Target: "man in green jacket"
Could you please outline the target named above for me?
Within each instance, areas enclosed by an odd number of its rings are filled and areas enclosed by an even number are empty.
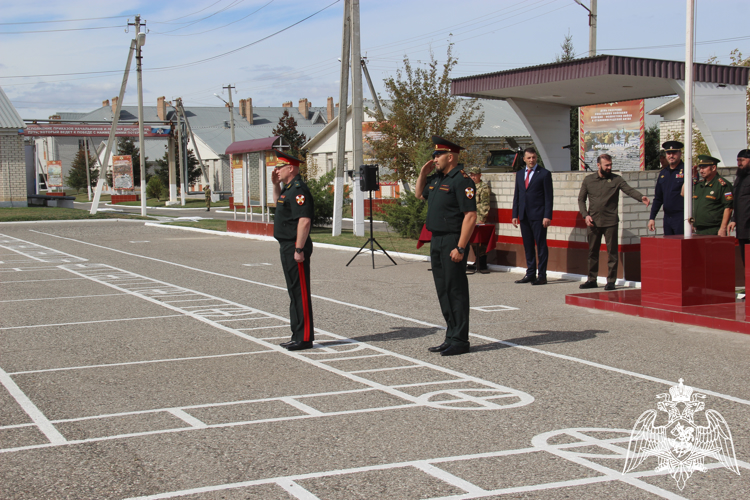
[[[584,178],[579,194],[578,200],[580,212],[585,221],[588,228],[587,233],[589,246],[588,261],[588,281],[578,287],[584,289],[597,288],[597,281],[600,250],[602,235],[606,241],[608,256],[608,269],[607,284],[604,289],[608,291],[614,290],[617,277],[618,255],[618,233],[619,219],[618,215],[619,195],[620,191],[638,201],[642,201],[645,205],[649,206],[649,199],[633,188],[629,186],[621,176],[612,173],[612,157],[607,154],[601,154],[597,159],[598,171]],[[588,198],[588,210],[585,204]]]
[[[702,180],[694,180],[693,195],[693,218],[692,222],[695,233],[701,235],[711,235],[728,236],[727,228],[733,211],[733,187],[731,183],[717,174],[717,165],[719,160],[707,155],[699,155],[697,167]]]

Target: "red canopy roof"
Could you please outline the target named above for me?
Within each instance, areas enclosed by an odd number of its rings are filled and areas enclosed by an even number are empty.
[[[241,141],[237,141],[229,145],[225,152],[227,154],[238,154],[262,151],[266,151],[273,150],[274,145],[280,146],[281,144],[279,135],[267,138]]]

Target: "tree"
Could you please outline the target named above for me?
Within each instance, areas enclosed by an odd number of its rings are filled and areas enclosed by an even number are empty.
[[[147,185],[146,192],[147,198],[155,198],[160,202],[161,197],[165,196],[166,189],[158,175],[153,175],[149,180]]]
[[[133,137],[119,137],[117,144],[117,155],[130,155],[132,159],[134,183],[136,186],[140,187],[140,149],[136,145]],[[147,180],[151,177],[147,174]],[[148,157],[144,158],[147,162]]]
[[[73,161],[69,172],[65,179],[65,184],[70,187],[76,189],[76,193],[78,193],[80,189],[86,188],[88,180],[86,170],[86,150],[82,148],[78,150]],[[89,176],[90,180],[90,186],[95,187],[98,180],[99,170],[90,170]],[[88,162],[89,166],[94,165],[95,160],[89,153],[88,158]]]
[[[281,136],[284,140],[290,144],[289,154],[300,159],[304,159],[308,151],[302,149],[302,147],[307,141],[305,134],[301,133],[297,130],[297,121],[290,115],[288,110],[284,110],[283,114],[280,118],[277,127],[272,130],[272,134],[276,136]]]
[[[468,165],[484,165],[483,153],[477,148],[471,148],[478,142],[474,134],[483,125],[484,115],[477,100],[460,98],[451,95],[451,85],[450,72],[458,62],[452,55],[452,43],[447,48],[447,59],[441,68],[433,53],[426,68],[413,68],[408,57],[404,56],[404,68],[396,71],[396,77],[390,77],[384,80],[385,89],[390,100],[388,117],[373,111],[376,121],[373,130],[379,135],[379,139],[370,141],[377,162],[393,171],[387,180],[397,180],[405,184],[414,179],[432,151],[431,135],[439,135],[468,149],[461,154],[461,162]]]
[[[568,30],[568,35],[566,35],[564,41],[560,46],[562,50],[562,54],[556,54],[555,59],[556,63],[569,61],[575,59],[575,52],[574,47],[572,41],[572,36]]]
[[[645,170],[659,170],[662,168],[659,155],[661,150],[660,141],[660,130],[658,124],[655,124],[645,130],[645,141],[644,145],[645,153]]]
[[[187,152],[188,160],[188,184],[193,184],[199,180],[202,174],[198,161],[192,150],[188,148]],[[164,186],[169,186],[169,172],[168,153],[166,150],[163,157],[155,161],[156,164],[155,173],[160,179]],[[181,187],[181,177],[182,173],[181,162],[177,141],[174,141],[174,154],[176,165],[176,184]],[[165,150],[169,147],[166,145]]]

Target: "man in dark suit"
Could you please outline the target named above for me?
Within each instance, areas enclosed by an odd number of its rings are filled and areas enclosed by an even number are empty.
[[[524,158],[525,168],[517,172],[512,209],[512,224],[517,228],[520,223],[527,265],[526,275],[514,283],[532,283],[532,285],[543,285],[547,283],[546,272],[548,258],[547,229],[551,222],[553,210],[553,190],[551,173],[537,164],[537,155],[534,148],[527,148],[524,152]],[[537,251],[538,253],[538,273],[537,270]]]

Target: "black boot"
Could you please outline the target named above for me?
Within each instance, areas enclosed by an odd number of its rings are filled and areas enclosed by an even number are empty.
[[[481,274],[489,274],[490,272],[488,268],[487,267],[487,257],[488,256],[484,255],[478,258],[478,269]]]

